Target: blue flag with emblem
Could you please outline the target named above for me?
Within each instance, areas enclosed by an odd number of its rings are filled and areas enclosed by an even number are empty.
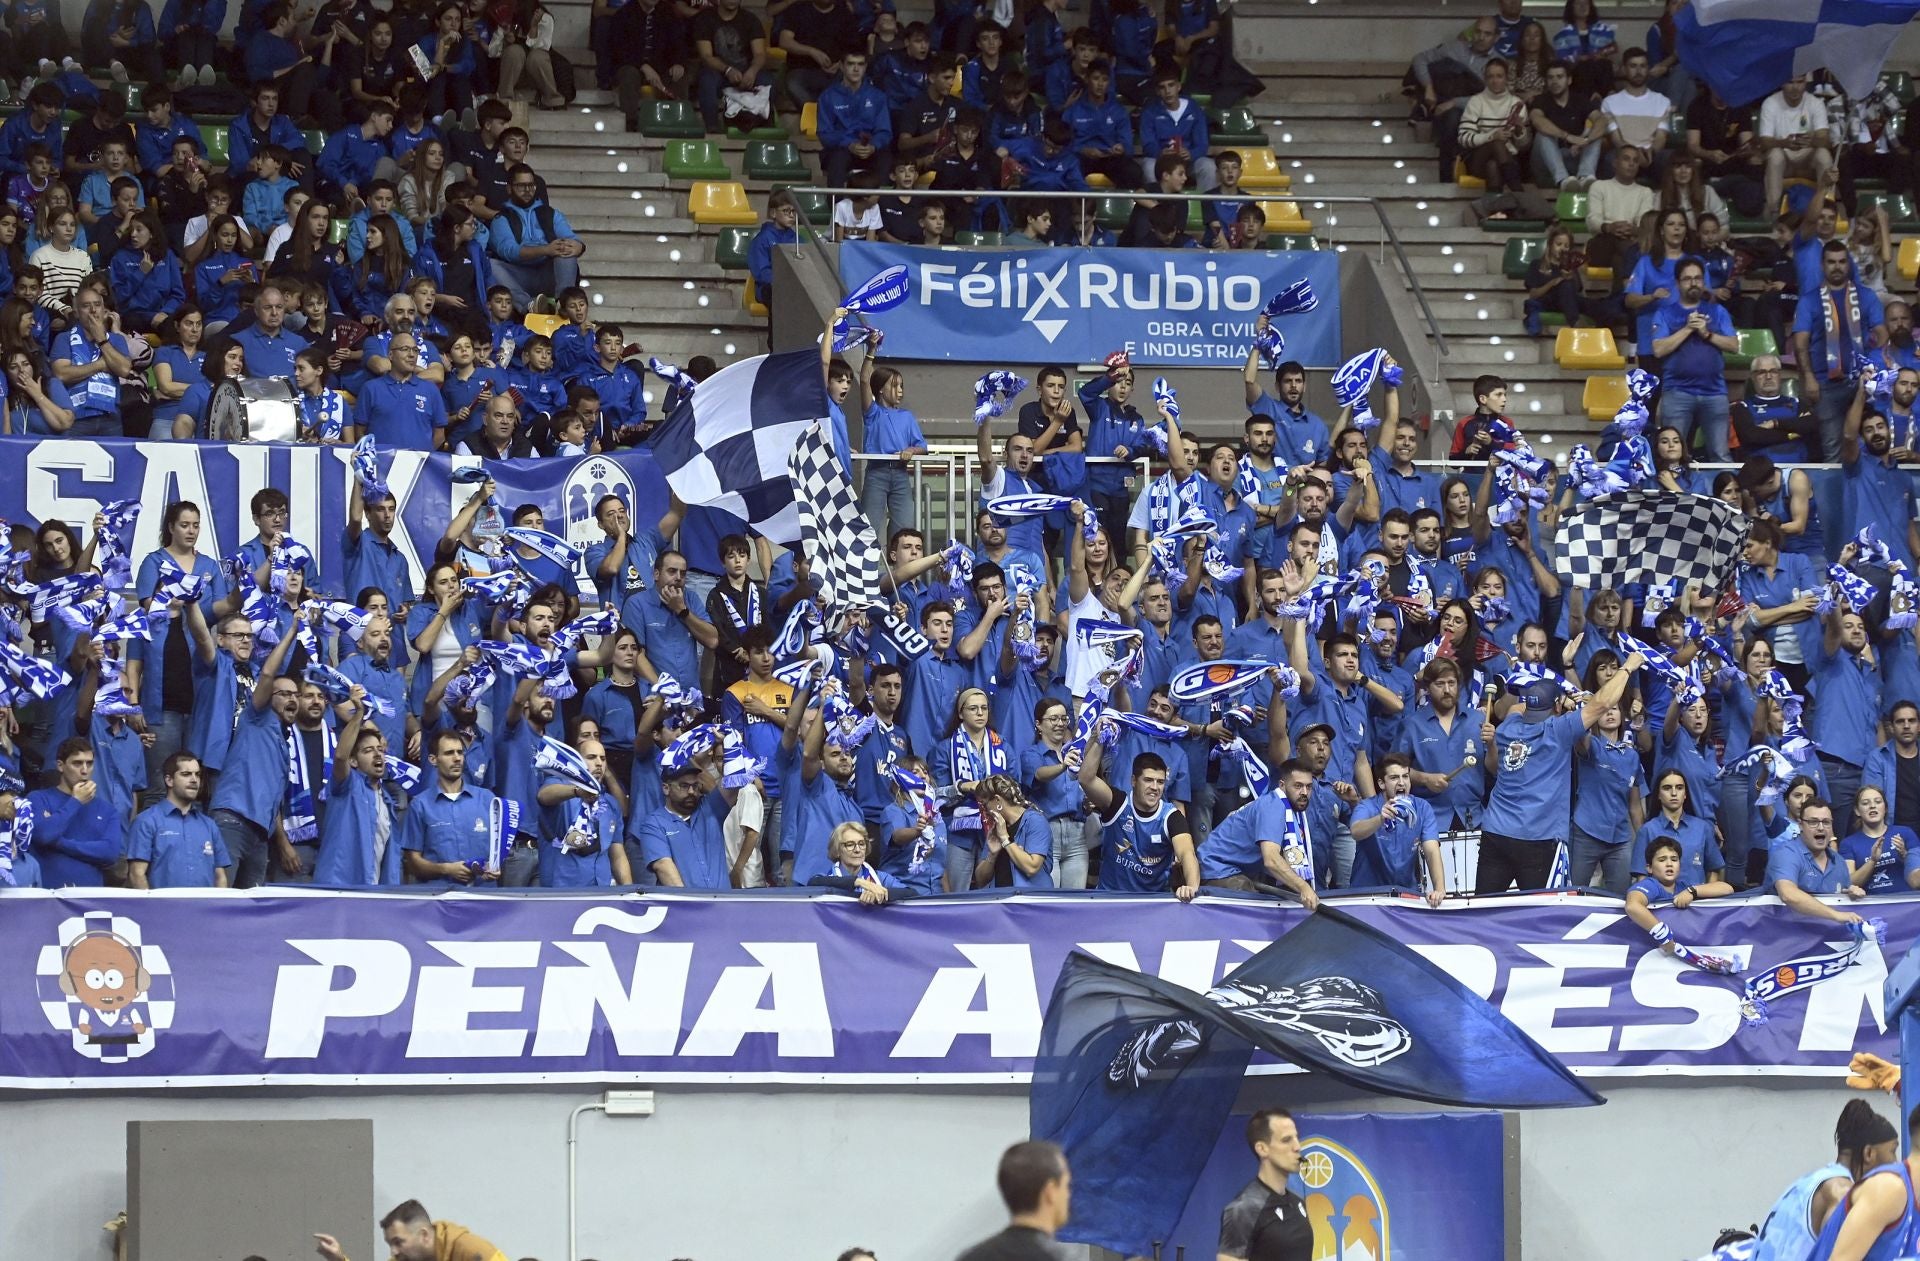
[[[1908,22],[1920,11],[1920,0],[1694,0],[1674,15],[1679,55],[1685,67],[1709,83],[1730,105],[1748,105],[1769,95],[1792,77],[1825,68],[1851,98],[1862,98],[1872,90],[1891,49]]]
[[[1035,1061],[1030,1099],[1030,1133],[1062,1144],[1074,1173],[1074,1215],[1060,1237],[1140,1256],[1170,1237],[1229,1112],[1255,1050],[1368,1092],[1456,1106],[1519,1108],[1593,1105],[1604,1101],[1500,1012],[1422,956],[1374,928],[1324,906],[1202,995],[1077,952],[1069,957],[1054,988]]]

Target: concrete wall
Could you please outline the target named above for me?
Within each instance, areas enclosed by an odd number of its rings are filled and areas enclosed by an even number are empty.
[[[653,1118],[584,1117],[580,1141],[581,1256],[610,1261],[828,1261],[854,1243],[873,1248],[886,1261],[946,1261],[1001,1219],[990,1176],[1000,1149],[1026,1134],[1025,1090],[742,1091],[661,1089]],[[189,1092],[9,1097],[0,1116],[0,1256],[87,1261],[110,1256],[99,1225],[127,1204],[124,1136],[128,1121],[372,1118],[376,1213],[409,1196],[493,1239],[510,1257],[565,1258],[565,1132],[568,1112],[592,1092],[462,1092],[216,1095]],[[1833,1122],[1849,1093],[1838,1084],[1771,1079],[1747,1084],[1676,1078],[1601,1081],[1606,1107],[1521,1116],[1521,1256],[1529,1261],[1592,1261],[1699,1256],[1720,1227],[1757,1221],[1786,1182],[1829,1157]],[[1242,1111],[1274,1101],[1299,1110],[1355,1110],[1363,1105],[1331,1085],[1291,1076],[1255,1080],[1243,1094]],[[270,1219],[279,1207],[273,1196],[231,1197],[245,1157],[237,1152],[231,1165],[207,1170],[208,1210]],[[357,1261],[382,1256],[370,1221],[333,1226]],[[302,1188],[284,1187],[284,1203],[298,1203]]]

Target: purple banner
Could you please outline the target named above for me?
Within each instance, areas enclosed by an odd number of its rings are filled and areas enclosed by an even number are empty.
[[[103,1088],[180,1084],[621,1081],[951,1082],[1024,1080],[1056,971],[1073,948],[1203,990],[1291,926],[1301,911],[1264,901],[1061,895],[943,898],[868,910],[847,898],[796,895],[622,896],[274,892],[103,892],[84,898],[9,890],[0,905],[0,1087]],[[1767,1026],[1742,1028],[1735,982],[1688,969],[1660,953],[1609,898],[1544,895],[1427,908],[1404,899],[1343,899],[1342,906],[1434,959],[1582,1074],[1840,1074],[1856,1049],[1896,1056],[1882,1016],[1887,961],[1873,943],[1844,975],[1779,1002]],[[1668,913],[1677,939],[1760,968],[1843,943],[1846,934],[1761,897]],[[1920,935],[1920,898],[1877,900],[1896,957]]]

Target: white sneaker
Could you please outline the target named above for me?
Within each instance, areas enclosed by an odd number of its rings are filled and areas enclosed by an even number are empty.
[[[200,86],[211,87],[216,86],[216,72],[214,67],[209,64],[203,64],[199,69],[198,81]]]
[[[60,68],[52,60],[43,58],[38,62],[37,71],[37,77],[42,80],[51,78],[58,73]]]
[[[123,63],[118,60],[112,60],[108,68],[110,77],[115,84],[130,84],[130,78],[127,70]]]
[[[1560,181],[1558,186],[1561,191],[1572,191],[1580,188],[1580,178],[1577,176],[1570,175]]]
[[[60,69],[70,72],[84,74],[84,69],[74,58],[68,56],[63,58],[60,64]]]

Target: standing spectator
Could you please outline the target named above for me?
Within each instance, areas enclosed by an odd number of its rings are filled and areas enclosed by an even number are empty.
[[[892,117],[884,93],[866,80],[868,57],[863,51],[851,51],[839,63],[840,78],[817,95],[818,135],[821,143],[823,175],[830,187],[848,187],[847,179],[855,172],[872,175],[885,171],[891,163],[891,149],[894,139]]]
[[[167,756],[161,768],[166,795],[135,818],[128,836],[128,885],[133,889],[229,887],[232,862],[219,827],[200,807],[202,769],[198,757],[182,750]]]
[[[700,67],[698,85],[699,101],[707,132],[718,133],[721,129],[721,103],[723,91],[751,92],[773,80],[767,68],[766,32],[758,17],[744,12],[739,0],[714,0],[712,6],[702,8],[692,25],[691,36]],[[637,130],[637,118],[630,118],[630,130]]]
[[[1794,317],[1793,340],[1801,375],[1800,398],[1812,404],[1820,421],[1823,460],[1840,460],[1849,407],[1856,406],[1855,391],[1850,388],[1870,350],[1886,343],[1883,308],[1877,296],[1853,277],[1851,257],[1845,242],[1829,240],[1820,255],[1824,283],[1815,290],[1802,292]]]
[[[297,639],[288,626],[250,680],[230,662],[223,662],[215,678],[225,682],[225,692],[212,683],[202,682],[210,710],[205,727],[220,730],[226,738],[222,771],[212,788],[211,809],[234,864],[234,887],[249,888],[265,882],[270,840],[281,816],[288,773],[287,733],[298,703],[299,682],[280,671]],[[232,616],[222,622],[230,654],[241,655],[254,643],[253,633],[245,616]],[[210,637],[201,644],[202,663],[213,650]],[[205,636],[204,622],[196,630]]]
[[[538,108],[549,110],[563,107],[567,101],[557,85],[553,59],[554,16],[536,0],[520,0],[512,22],[496,28],[495,40],[500,44],[497,98],[514,101],[523,72],[533,81]],[[604,72],[599,74],[601,90],[610,88]],[[646,8],[659,9],[658,0],[647,0]],[[630,0],[627,8],[642,7],[642,0]],[[617,13],[610,25],[617,29],[622,21]],[[656,86],[664,93],[667,89],[665,82]],[[677,80],[680,76],[677,64],[673,77]],[[596,44],[596,59],[600,58],[600,46]],[[626,64],[638,65],[637,60]]]
[[[1599,120],[1592,95],[1574,88],[1571,68],[1563,61],[1556,61],[1547,70],[1545,92],[1532,102],[1531,118],[1534,134],[1531,158],[1532,171],[1538,183],[1563,189],[1586,188],[1595,181],[1605,135],[1597,127]]]
[[[1649,79],[1652,86],[1672,101],[1674,109],[1684,111],[1693,99],[1695,86],[1691,71],[1681,62],[1675,19],[1675,15],[1688,0],[1664,0],[1663,15],[1648,27],[1646,42],[1650,62]]]
[[[865,454],[889,457],[893,460],[863,460],[864,478],[861,493],[862,512],[879,533],[890,537],[894,529],[914,527],[916,520],[911,464],[914,457],[927,452],[927,442],[913,413],[903,407],[907,388],[899,369],[878,365],[876,351],[869,353],[866,377],[862,384]],[[836,310],[835,319],[845,318],[845,312]],[[881,530],[882,521],[891,522],[887,529]]]
[[[1665,148],[1668,138],[1667,123],[1673,108],[1669,98],[1648,86],[1649,72],[1647,51],[1640,49],[1629,49],[1623,57],[1624,85],[1601,100],[1600,107],[1607,132],[1616,150],[1632,146],[1656,155]]]
[[[1457,132],[1467,171],[1483,180],[1491,193],[1518,188],[1522,181],[1520,160],[1532,141],[1525,103],[1508,90],[1510,67],[1504,59],[1497,57],[1488,60],[1483,75],[1486,87],[1467,101]]]
[[[518,308],[532,311],[537,296],[548,295],[579,285],[579,259],[586,249],[562,214],[539,197],[539,182],[531,167],[521,162],[508,172],[509,201],[488,229],[488,246],[497,280],[509,289]]]
[[[1819,97],[1807,93],[1808,77],[1802,73],[1787,81],[1780,90],[1765,99],[1760,106],[1757,134],[1759,148],[1764,154],[1764,208],[1771,213],[1779,208],[1787,176],[1805,176],[1824,188],[1833,165],[1832,144],[1826,107]]]
[[[643,88],[651,88],[657,100],[684,96],[686,74],[685,27],[674,10],[674,5],[660,0],[628,0],[610,19],[607,42],[613,58],[613,84],[629,132],[637,131],[640,100]],[[711,10],[703,6],[701,17],[706,17]],[[506,81],[503,62],[502,83]]]
[[[1643,242],[1643,249],[1626,284],[1623,296],[1626,308],[1634,317],[1633,332],[1637,355],[1644,366],[1658,369],[1654,349],[1653,320],[1657,310],[1672,299],[1678,287],[1677,267],[1686,254],[1687,223],[1683,212],[1675,211],[1658,212],[1650,239]]]
[[[1653,190],[1636,182],[1646,157],[1639,149],[1628,146],[1614,151],[1614,178],[1594,182],[1588,189],[1589,200],[1586,227],[1592,235],[1586,245],[1589,266],[1611,267],[1618,281],[1632,272],[1639,256],[1638,238],[1643,218],[1655,210],[1656,198]]]
[[[1439,180],[1444,183],[1452,183],[1458,148],[1457,134],[1466,100],[1484,87],[1482,75],[1498,36],[1498,26],[1492,17],[1481,17],[1463,35],[1423,51],[1412,60],[1410,73],[1420,94],[1415,116],[1431,118],[1434,141],[1439,149]]]
[[[1596,96],[1611,92],[1620,51],[1614,25],[1601,19],[1592,0],[1567,0],[1563,13],[1563,24],[1552,38],[1554,56],[1570,64],[1573,84],[1580,93]]]
[[[1790,909],[1813,918],[1848,924],[1863,922],[1857,913],[1837,910],[1818,900],[1817,895],[1843,894],[1854,899],[1865,897],[1865,891],[1853,883],[1848,863],[1838,852],[1833,806],[1817,796],[1802,806],[1797,838],[1783,837],[1769,847],[1766,871],[1766,885]]]
[[[780,16],[776,32],[779,46],[788,53],[785,89],[797,106],[818,99],[842,67],[843,58],[850,53],[865,51],[851,7],[843,0],[808,0],[790,5]]]
[[[1855,799],[1855,830],[1840,843],[1839,852],[1849,863],[1851,883],[1862,887],[1868,895],[1892,893],[1920,887],[1920,839],[1910,827],[1890,822],[1887,796],[1882,789],[1870,785],[1861,787]],[[36,844],[40,834],[36,829]]]
[[[1651,352],[1660,362],[1662,385],[1658,409],[1659,423],[1677,428],[1688,448],[1696,427],[1704,433],[1708,460],[1719,463],[1729,462],[1729,404],[1725,374],[1725,353],[1738,351],[1739,343],[1729,313],[1706,293],[1704,265],[1696,258],[1683,258],[1675,268],[1678,297],[1657,308],[1653,314]]]

